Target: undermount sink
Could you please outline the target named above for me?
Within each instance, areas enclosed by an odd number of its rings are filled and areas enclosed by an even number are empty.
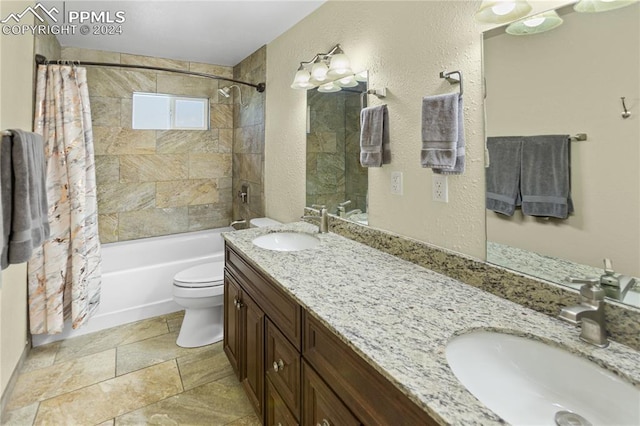
[[[616,375],[577,355],[532,339],[494,332],[478,331],[454,337],[446,347],[446,358],[457,379],[481,402],[509,423],[516,425],[640,425],[640,391]]]
[[[278,251],[299,251],[312,248],[318,245],[321,241],[316,237],[309,234],[297,232],[276,232],[260,236],[252,240],[253,244],[264,249]]]

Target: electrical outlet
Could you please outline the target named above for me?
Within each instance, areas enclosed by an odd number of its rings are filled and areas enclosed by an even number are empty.
[[[394,194],[399,195],[403,195],[403,176],[402,172],[392,172],[391,175],[391,193]]]
[[[448,189],[447,176],[439,174],[432,174],[432,197],[433,201],[448,203]]]

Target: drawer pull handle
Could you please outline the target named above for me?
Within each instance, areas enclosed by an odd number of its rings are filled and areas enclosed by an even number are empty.
[[[317,423],[317,426],[331,426],[330,422],[326,419],[324,419],[323,418],[322,423]]]
[[[284,363],[282,359],[277,360],[279,361],[274,361],[273,364],[273,368],[276,373],[280,371],[285,367]]]

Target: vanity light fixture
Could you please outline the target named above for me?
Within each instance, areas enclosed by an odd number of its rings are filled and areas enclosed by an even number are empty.
[[[357,82],[353,75],[349,59],[339,44],[332,48],[329,52],[316,54],[313,59],[307,62],[301,62],[297,72],[296,72],[291,88],[305,90],[318,87],[318,90],[327,93],[340,91],[342,87],[352,87],[357,86]]]
[[[575,4],[574,9],[577,12],[586,13],[590,13],[603,12],[620,8],[628,6],[638,2],[638,0],[582,0]]]
[[[531,16],[512,23],[505,30],[508,34],[515,35],[529,35],[541,33],[555,28],[563,23],[563,19],[557,14],[555,10],[551,10],[546,12]]]
[[[527,15],[532,9],[531,5],[525,0],[484,0],[475,15],[475,19],[479,22],[497,24],[502,24],[519,19]]]

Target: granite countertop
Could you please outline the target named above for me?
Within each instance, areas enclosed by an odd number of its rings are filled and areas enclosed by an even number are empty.
[[[581,355],[614,372],[640,388],[640,352],[614,342],[604,350],[579,341],[579,329],[571,325],[503,299],[435,272],[332,233],[318,234],[316,225],[303,222],[224,233],[226,241],[253,261],[261,271],[281,284],[282,288],[409,397],[441,424],[503,424],[502,419],[477,400],[457,379],[446,361],[445,348],[451,337],[475,330],[491,330],[534,338]],[[254,238],[267,232],[286,231],[313,233],[322,241],[315,248],[295,252],[277,252],[259,248],[251,243]]]

